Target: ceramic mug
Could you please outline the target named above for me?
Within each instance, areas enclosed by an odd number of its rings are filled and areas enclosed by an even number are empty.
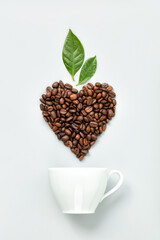
[[[123,176],[121,172],[117,170],[108,171],[107,168],[49,168],[49,178],[52,189],[57,202],[61,209],[63,213],[72,214],[89,214],[94,213],[99,203],[103,201],[107,197],[119,189],[123,181]],[[119,175],[119,180],[117,184],[111,190],[105,193],[108,179],[114,174]]]

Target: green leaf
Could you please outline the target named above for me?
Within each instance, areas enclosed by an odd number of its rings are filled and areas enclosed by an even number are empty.
[[[69,28],[69,31],[67,37],[66,37],[63,49],[62,56],[64,64],[68,71],[71,75],[73,80],[74,80],[74,76],[80,68],[82,66],[84,59],[84,49],[80,41],[73,33]]]
[[[90,58],[87,60],[86,61],[83,66],[80,73],[79,82],[77,85],[80,85],[85,83],[95,74],[97,66],[97,61],[96,56],[91,58]]]

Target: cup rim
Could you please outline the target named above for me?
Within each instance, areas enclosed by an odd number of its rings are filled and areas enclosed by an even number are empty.
[[[48,168],[49,171],[56,170],[108,170],[108,168],[93,167],[56,167],[54,168]]]

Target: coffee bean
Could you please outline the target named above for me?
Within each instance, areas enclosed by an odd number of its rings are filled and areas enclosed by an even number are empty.
[[[77,120],[81,122],[82,120],[83,122],[83,115],[81,115],[77,117]]]
[[[104,98],[108,95],[107,94],[104,90],[102,93],[102,97]]]
[[[52,111],[50,114],[53,119],[55,119],[57,116],[55,111]]]
[[[76,94],[72,94],[71,93],[70,98],[72,101],[77,99],[77,95]]]
[[[65,132],[67,135],[71,135],[71,131],[69,129],[65,129]]]
[[[85,117],[87,114],[88,113],[84,110],[82,110],[81,112]]]
[[[78,100],[74,100],[73,103],[77,105],[78,103],[79,105],[79,101]]]
[[[45,108],[43,104],[40,104],[40,108],[43,112]]]
[[[81,152],[85,154],[85,156],[88,152],[88,150],[84,149],[83,148]]]
[[[82,103],[79,103],[77,107],[78,109],[82,109]]]
[[[87,92],[89,96],[92,96],[92,90],[88,89]]]
[[[116,101],[117,100],[113,99],[113,105],[116,105]]]
[[[53,102],[50,101],[46,101],[46,104],[50,106],[53,105]]]
[[[78,90],[73,88],[72,89],[73,94],[74,93],[78,93]]]
[[[57,126],[53,126],[53,131],[55,132],[57,130]]]
[[[107,89],[107,91],[111,91],[113,89],[112,86],[108,86]]]
[[[90,96],[87,100],[87,105],[92,105],[92,98]]]
[[[96,128],[98,126],[97,122],[90,122],[90,126],[94,128]]]
[[[116,100],[114,99],[115,95],[113,88],[106,83],[102,84],[98,82],[94,85],[89,83],[80,90],[79,94],[77,89],[72,88],[72,85],[66,83],[65,85],[61,80],[52,84],[52,88],[47,86],[46,90],[46,94],[42,94],[41,102],[40,107],[44,119],[57,136],[57,138],[63,141],[65,146],[69,146],[71,150],[81,161],[87,153],[90,147],[94,144],[98,137],[102,132],[106,130],[106,125],[112,118],[115,114],[115,110]]]
[[[67,83],[63,86],[66,86],[64,87],[71,90],[72,89],[72,85],[71,85]]]
[[[68,135],[64,135],[62,138],[62,142],[63,140],[64,142],[68,140],[69,140],[69,136]]]
[[[49,91],[46,93],[46,97],[49,98],[51,97],[51,91]]]
[[[55,126],[60,127],[61,127],[61,123],[57,122],[56,121]]]
[[[71,148],[73,145],[71,141],[67,141],[68,148],[69,146]]]
[[[65,115],[67,111],[65,110],[67,109],[62,109],[64,108],[60,109],[60,114],[61,114]]]
[[[85,110],[88,114],[89,113],[92,111],[93,107],[91,106],[89,106],[85,108]]]
[[[101,87],[101,83],[97,82],[96,82],[95,86],[97,87]]]
[[[64,84],[63,81],[62,82],[60,79],[59,84],[62,89],[64,88]]]
[[[107,115],[107,110],[105,109],[103,109],[102,112],[103,115]]]
[[[84,139],[84,145],[87,145],[88,143],[88,141],[85,137]]]
[[[74,151],[74,152],[77,156],[79,153],[79,148],[75,148]]]
[[[83,143],[83,138],[80,138],[79,141],[79,142],[82,147]]]
[[[104,124],[102,128],[104,132],[106,129],[106,124]]]
[[[54,88],[58,88],[59,83],[57,82],[56,82],[52,84],[53,89]]]
[[[100,93],[98,93],[96,98],[97,100],[101,98],[102,94]]]
[[[57,88],[54,88],[52,91],[52,95],[55,96],[56,95],[58,91],[57,92]]]
[[[80,135],[78,133],[75,137],[76,140],[79,140],[80,139]]]
[[[72,116],[71,116],[67,118],[66,121],[67,122],[71,121],[73,118]]]
[[[108,86],[108,84],[106,83],[102,83],[102,88],[107,88]]]
[[[99,105],[100,104],[96,103],[92,106],[96,109],[98,109]]]
[[[81,154],[79,158],[80,161],[83,160],[84,156],[84,154]]]
[[[64,99],[62,98],[60,98],[60,101],[59,101],[62,106],[64,103]]]
[[[113,117],[114,115],[114,113],[112,109],[108,109],[108,115],[109,117]]]
[[[52,90],[52,88],[48,86],[46,89],[46,92],[49,92],[47,91],[51,92]]]

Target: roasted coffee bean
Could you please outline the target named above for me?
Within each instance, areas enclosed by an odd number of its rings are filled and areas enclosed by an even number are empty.
[[[78,93],[78,90],[73,88],[72,89],[73,94],[74,93]]]
[[[56,95],[58,91],[57,92],[57,88],[53,88],[55,89],[52,89],[52,95],[55,96]]]
[[[65,110],[67,109],[62,109],[64,108],[60,109],[60,114],[61,114],[65,115],[67,111]]]
[[[65,129],[65,132],[67,135],[71,135],[72,132],[68,129]]]
[[[46,92],[50,91],[51,93],[52,89],[52,88],[48,86],[46,89]]]
[[[81,112],[85,117],[87,114],[88,113],[84,110],[82,110]]]
[[[57,122],[56,121],[55,126],[60,127],[61,127],[61,123]]]
[[[88,143],[88,141],[85,137],[84,139],[84,145],[87,145]]]
[[[71,148],[73,145],[71,141],[67,141],[68,148],[69,146]]]
[[[106,124],[104,124],[102,128],[104,132],[106,129]]]
[[[90,130],[90,126],[88,125],[86,129],[86,130],[89,134]]]
[[[50,101],[46,101],[46,104],[50,106],[53,105],[53,102]]]
[[[67,118],[66,121],[67,122],[71,121],[73,118],[72,116],[71,116]]]
[[[115,110],[116,100],[113,98],[117,95],[113,92],[113,88],[106,83],[102,84],[98,82],[94,85],[89,83],[85,86],[79,92],[68,83],[64,84],[61,80],[52,84],[52,88],[47,86],[46,93],[42,95],[40,107],[44,119],[60,140],[64,141],[64,145],[70,147],[71,150],[81,161],[87,153],[90,147],[94,144],[98,137],[102,132],[106,130],[106,125],[112,118],[115,114]]]
[[[79,103],[77,107],[78,109],[82,109],[83,105],[82,107],[82,103]]]
[[[55,119],[57,116],[55,111],[52,111],[50,114],[53,119]]]
[[[41,97],[40,101],[45,104],[46,101],[42,98]]]
[[[107,89],[107,91],[111,91],[113,89],[112,86],[108,86]]]
[[[94,128],[96,128],[98,126],[97,122],[90,122],[90,126]]]
[[[59,84],[62,89],[64,88],[64,84],[63,81],[62,82],[60,79]]]
[[[80,135],[78,133],[75,137],[76,140],[79,140],[80,139]]]
[[[116,105],[116,101],[117,100],[113,99],[113,105]]]
[[[57,82],[56,82],[52,84],[53,89],[54,88],[58,88],[59,83]]]
[[[92,111],[93,107],[91,106],[89,106],[85,108],[85,110],[88,114],[89,113]]]
[[[105,109],[103,109],[102,112],[103,115],[107,115],[107,110]]]
[[[43,112],[45,108],[46,107],[42,104],[40,104],[40,108]]]
[[[49,98],[51,97],[51,91],[49,91],[46,93],[46,97]]]
[[[72,89],[72,85],[71,85],[67,83],[63,86],[66,86],[64,87],[71,90]]]
[[[73,100],[73,103],[77,105],[78,103],[79,105],[79,101],[77,100]]]
[[[70,98],[72,101],[77,99],[77,95],[76,94],[72,94],[71,93]]]
[[[92,90],[88,89],[87,92],[89,96],[92,96]]]
[[[96,82],[95,86],[97,87],[101,87],[101,83],[97,82]]]
[[[68,140],[69,140],[69,136],[68,135],[64,135],[62,138],[62,142],[63,140],[64,142]]]
[[[57,130],[57,126],[53,126],[53,131],[55,132]]]
[[[108,84],[106,83],[102,83],[102,88],[107,88],[108,86]]]
[[[102,93],[102,97],[104,98],[108,95],[107,94],[104,90]]]
[[[64,99],[62,98],[60,98],[60,101],[59,101],[62,106],[64,103]]]
[[[80,161],[83,160],[84,156],[84,154],[81,154],[79,158]]]
[[[83,115],[81,115],[77,117],[77,120],[81,122],[82,120],[83,122]]]
[[[82,147],[83,143],[83,138],[80,138],[79,141],[79,142]]]
[[[92,98],[90,96],[87,100],[87,105],[92,105]]]
[[[88,83],[87,86],[90,90],[91,89],[93,88],[93,84],[92,83]]]
[[[108,115],[109,117],[113,117],[114,115],[114,113],[112,109],[108,109]]]
[[[98,109],[99,105],[100,104],[96,103],[92,106],[96,109]]]

